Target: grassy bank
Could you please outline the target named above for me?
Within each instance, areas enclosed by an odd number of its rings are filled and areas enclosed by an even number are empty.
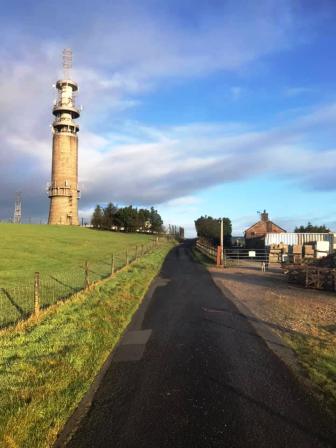
[[[315,387],[315,391],[321,399],[325,402],[335,417],[336,415],[336,341],[335,334],[324,335],[322,341],[317,341],[313,339],[307,339],[300,337],[285,337],[287,341],[297,354],[300,362],[309,379]]]
[[[111,272],[112,260],[112,253],[114,258],[114,266],[117,270],[126,264],[126,257],[131,260],[149,249],[154,238],[150,235],[117,233],[77,227],[70,227],[39,225],[24,225],[0,224],[0,327],[4,327],[25,319],[34,311],[34,272],[40,272],[40,284],[39,301],[41,307],[46,307],[66,298],[83,289],[86,279],[90,283],[100,280],[109,276]]]
[[[134,263],[111,279],[105,281],[90,291],[82,293],[66,302],[55,305],[43,311],[39,322],[29,321],[14,329],[1,330],[0,337],[1,366],[0,375],[0,446],[11,448],[16,447],[34,448],[51,446],[58,432],[83,396],[106,358],[114,346],[133,315],[150,283],[159,270],[166,255],[171,248],[171,244],[164,244],[158,250]]]
[[[213,267],[215,264],[214,260],[213,260],[198,250],[197,249],[196,247],[192,247],[191,253],[194,260],[198,262],[206,267]]]
[[[288,345],[293,349],[297,356],[297,360],[302,368],[302,372],[310,381],[314,389],[315,393],[331,412],[336,417],[336,325],[335,321],[336,313],[336,306],[327,306],[319,301],[317,304],[309,303],[305,306],[302,306],[302,301],[298,306],[295,302],[291,304],[287,301],[286,305],[281,301],[274,306],[272,313],[274,321],[282,325],[285,323],[294,331],[290,332],[283,332],[280,334]]]
[[[17,225],[0,223],[0,288],[15,287],[32,279],[35,271],[42,273],[71,271],[83,266],[85,260],[93,261],[110,257],[112,252],[119,253],[129,247],[147,243],[151,239],[149,235],[142,234],[99,231],[87,228],[39,225]]]

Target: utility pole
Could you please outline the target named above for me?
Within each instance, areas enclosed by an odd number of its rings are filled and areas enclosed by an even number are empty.
[[[220,237],[221,253],[221,262],[223,262],[224,256],[224,231],[223,218],[221,218],[221,222]]]

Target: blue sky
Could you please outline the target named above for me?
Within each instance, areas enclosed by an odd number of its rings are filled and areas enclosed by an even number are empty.
[[[94,2],[73,0],[67,15],[57,2],[14,0],[3,5],[0,19],[1,55],[0,82],[1,89],[0,106],[0,220],[11,216],[16,191],[22,190],[24,217],[33,221],[46,220],[49,205],[45,187],[50,178],[51,152],[51,107],[55,94],[52,85],[61,74],[61,51],[70,46],[74,53],[74,77],[80,84],[79,102],[85,106],[80,120],[79,149],[79,174],[82,193],[79,216],[88,217],[96,203],[112,202],[143,206],[156,205],[167,223],[184,225],[188,235],[194,234],[193,221],[202,214],[231,217],[236,235],[257,220],[257,211],[267,209],[275,222],[289,230],[310,220],[317,224],[326,224],[336,231],[335,182],[336,156],[336,57],[336,3],[332,1],[261,0],[257,1],[99,1]]]

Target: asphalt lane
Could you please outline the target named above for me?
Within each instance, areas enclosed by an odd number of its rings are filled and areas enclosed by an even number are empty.
[[[270,350],[248,321],[238,317],[237,308],[215,285],[206,269],[192,259],[187,243],[174,248],[167,258],[160,274],[134,318],[115,354],[112,362],[96,394],[91,408],[66,446],[70,448],[99,447],[129,448],[194,447],[318,448],[336,446],[336,436],[331,423],[306,390],[300,385],[287,368]]]

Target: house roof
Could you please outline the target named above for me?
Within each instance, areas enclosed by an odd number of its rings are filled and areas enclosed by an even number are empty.
[[[286,230],[282,228],[278,225],[271,221],[270,220],[268,221],[259,220],[259,221],[255,223],[245,230],[244,233],[248,232],[251,229],[255,226],[261,223],[265,223],[266,226],[269,223],[274,226],[281,230],[281,231],[286,233]],[[268,233],[267,231],[266,233]]]

